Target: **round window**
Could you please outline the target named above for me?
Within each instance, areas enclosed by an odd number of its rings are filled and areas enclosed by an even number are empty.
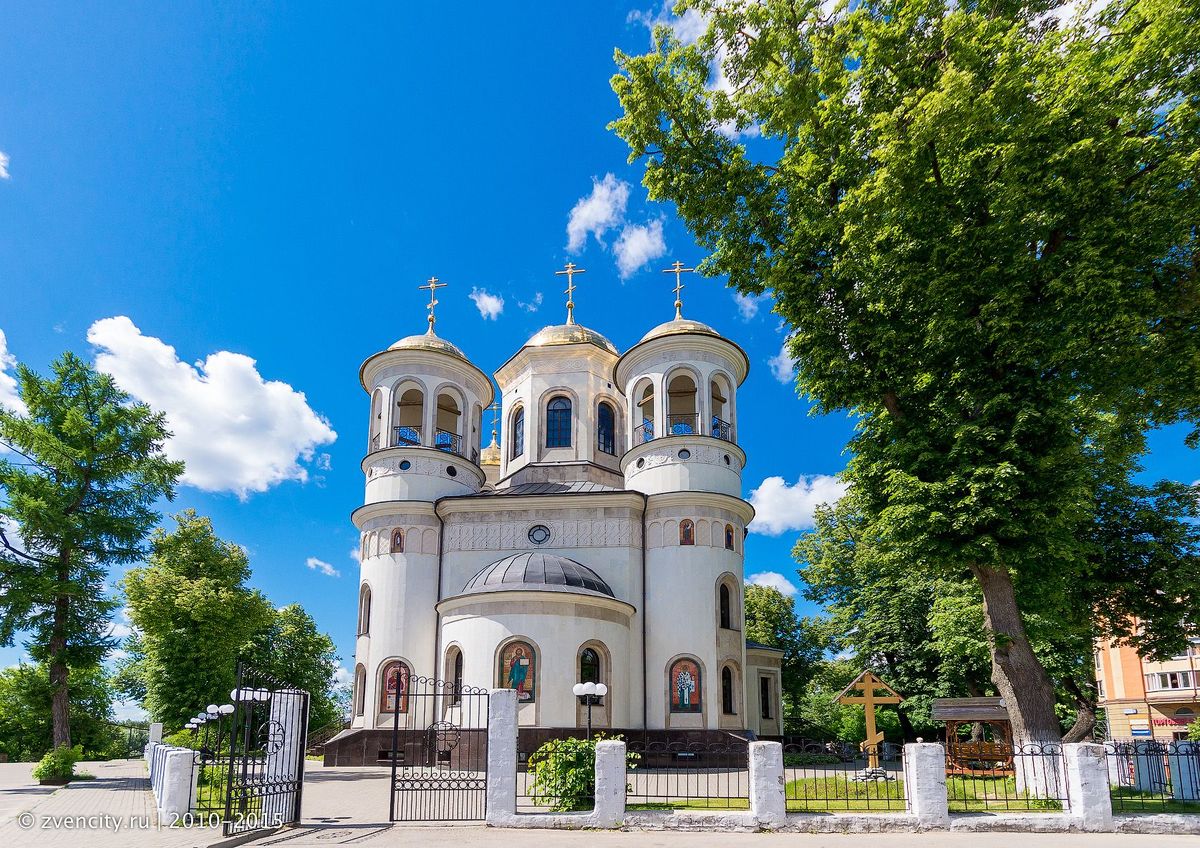
[[[682,460],[690,459],[691,455],[690,450],[686,449],[681,449],[678,453],[678,457]]]
[[[729,454],[725,454],[723,458],[726,465],[730,465],[731,464],[731,460]]]
[[[536,545],[543,545],[551,538],[551,532],[548,527],[539,524],[531,527],[528,533],[528,537],[531,542]]]
[[[402,460],[399,465],[400,470],[405,471],[411,469],[411,462],[407,460]]]
[[[457,474],[457,469],[452,465],[447,467],[447,474],[451,477],[455,477]]]
[[[640,457],[637,461],[636,466],[639,468],[643,468],[645,464],[645,459]]]

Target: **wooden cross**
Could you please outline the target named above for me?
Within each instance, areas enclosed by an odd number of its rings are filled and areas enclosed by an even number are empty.
[[[866,738],[859,749],[868,750],[868,767],[874,769],[879,767],[879,747],[883,740],[883,733],[876,730],[876,721],[875,706],[883,704],[898,704],[904,699],[881,679],[866,669],[848,685],[834,700],[841,704],[864,704],[866,723]],[[878,690],[882,690],[884,694],[876,694]],[[850,694],[857,691],[862,694]]]
[[[681,283],[681,274],[694,272],[695,268],[684,268],[682,262],[676,260],[670,269],[662,269],[662,273],[674,273],[676,277],[676,284],[674,290],[676,297],[674,305],[676,309],[676,319],[682,319],[681,310],[682,306],[681,293],[682,289],[686,287]]]
[[[439,302],[436,298],[436,290],[447,286],[449,284],[439,283],[438,278],[435,276],[429,279],[426,285],[417,287],[422,290],[426,289],[430,289],[430,300],[428,306],[428,321],[429,327],[427,331],[429,335],[434,335],[435,313],[435,308]]]
[[[573,275],[578,274],[586,273],[586,269],[577,269],[574,263],[568,262],[563,270],[554,272],[557,275],[566,275],[568,279],[568,286],[565,292],[568,296],[567,307],[567,325],[574,324],[573,313],[574,304],[573,299],[573,292],[576,287],[573,282]]]

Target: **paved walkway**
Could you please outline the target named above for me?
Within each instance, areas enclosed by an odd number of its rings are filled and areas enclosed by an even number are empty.
[[[63,787],[38,787],[30,776],[31,764],[0,764],[0,846],[7,848],[182,848],[200,848],[220,839],[219,830],[211,828],[184,828],[159,825],[143,759],[79,763],[77,771],[95,775],[95,780],[73,782]]]

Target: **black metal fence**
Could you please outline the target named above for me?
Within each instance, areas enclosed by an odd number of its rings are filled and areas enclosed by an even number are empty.
[[[392,713],[390,819],[394,821],[463,821],[482,820],[486,817],[487,746],[489,690],[408,674],[401,665],[394,678],[389,678],[386,696],[391,702],[380,705]]]
[[[748,743],[735,737],[723,742],[660,741],[635,737],[626,739],[627,751],[633,755],[633,764],[627,773],[627,807],[634,809],[661,809],[684,808],[711,809],[749,809]]]
[[[949,811],[953,813],[970,812],[1061,812],[1067,807],[1067,779],[1061,745],[1057,744],[1024,745],[1016,749],[1006,747],[974,759],[966,755],[949,758],[946,779]]]
[[[1114,813],[1200,813],[1200,743],[1185,741],[1130,740],[1105,742],[1110,789]]]
[[[524,739],[518,747],[518,759],[516,781],[516,801],[518,813],[590,810],[595,804],[594,766],[595,762],[594,743],[574,738],[544,740],[535,747]]]
[[[858,750],[854,746],[810,743],[784,745],[783,752],[786,806],[789,812],[865,811],[904,811],[906,807],[902,746],[886,743],[880,746]]]

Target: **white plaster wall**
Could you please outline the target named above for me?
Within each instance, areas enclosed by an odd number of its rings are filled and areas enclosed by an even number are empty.
[[[450,611],[443,616],[443,645],[458,644],[464,652],[463,680],[466,685],[488,688],[507,688],[507,681],[499,681],[498,647],[512,637],[521,637],[532,644],[537,652],[535,703],[518,705],[520,726],[576,727],[576,701],[571,689],[576,681],[576,662],[579,648],[588,641],[603,642],[613,660],[607,672],[613,727],[630,727],[634,717],[640,722],[641,690],[637,664],[640,634],[630,624],[569,615],[519,615],[497,611],[485,615],[463,614]]]
[[[367,456],[362,464],[366,477],[365,504],[387,501],[433,501],[445,496],[457,496],[473,494],[481,489],[484,478],[483,472],[468,459],[432,448],[396,448],[375,452]],[[407,461],[409,468],[401,467]]]
[[[633,447],[622,460],[627,488],[650,494],[680,491],[700,491],[715,492],[741,497],[741,472],[746,456],[736,445],[707,436],[671,436],[656,439]],[[685,458],[679,454],[685,450],[691,455]]]

